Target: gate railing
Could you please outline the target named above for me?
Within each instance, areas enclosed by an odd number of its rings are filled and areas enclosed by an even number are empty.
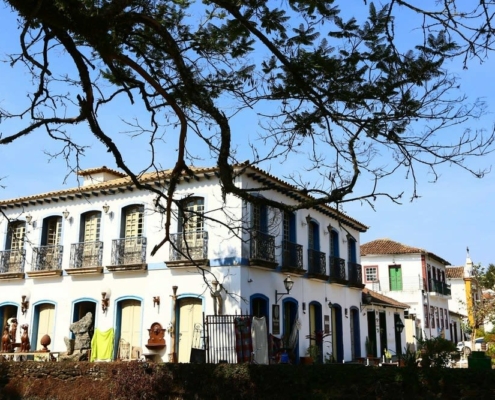
[[[242,321],[249,321],[249,325],[246,323],[246,332],[238,332],[238,335],[242,334],[251,335],[250,324],[253,316],[247,315],[207,315],[204,322],[205,338],[204,342],[206,353],[206,363],[238,363],[238,352],[251,352],[251,350],[236,347],[236,324],[242,328]],[[248,353],[248,358],[251,356]]]

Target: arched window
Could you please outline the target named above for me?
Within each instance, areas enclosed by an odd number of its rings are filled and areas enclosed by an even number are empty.
[[[264,233],[268,233],[268,207],[264,204],[252,204],[252,226],[253,230],[258,231]]]
[[[81,215],[80,235],[80,239],[79,243],[72,244],[70,262],[71,268],[78,268],[97,267],[102,265],[103,242],[100,239],[101,212],[97,211],[91,211]]]
[[[171,261],[186,260],[203,260],[208,258],[207,238],[208,239],[207,233],[204,229],[204,198],[200,197],[188,197],[179,203],[178,233],[171,235]]]
[[[24,248],[25,236],[25,221],[15,221],[10,223],[9,224],[5,247],[6,251],[4,257],[0,257],[1,262],[0,265],[0,273],[10,273],[23,272],[24,268],[25,252]]]
[[[144,207],[141,205],[131,205],[123,209],[123,215],[121,229],[121,238],[143,237],[143,231]]]

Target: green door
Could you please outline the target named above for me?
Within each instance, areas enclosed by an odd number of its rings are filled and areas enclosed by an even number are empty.
[[[401,267],[399,266],[389,266],[390,289],[392,291],[401,291],[402,289],[402,276]]]

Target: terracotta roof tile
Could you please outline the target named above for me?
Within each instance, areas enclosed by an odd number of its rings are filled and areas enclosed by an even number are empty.
[[[361,256],[372,255],[402,254],[426,254],[436,259],[445,265],[450,265],[450,263],[442,258],[433,253],[421,248],[409,246],[389,239],[379,239],[366,243],[360,246]]]
[[[393,307],[406,309],[411,307],[409,305],[398,301],[394,299],[379,293],[371,290],[367,288],[364,288],[362,292],[363,292],[363,295],[369,293],[372,297],[371,303],[374,304],[386,306],[391,306]]]
[[[463,278],[464,276],[464,268],[463,266],[457,267],[453,267],[451,266],[446,268],[446,273],[447,279],[456,279]]]
[[[76,175],[82,176],[86,176],[91,174],[104,172],[112,174],[121,177],[125,177],[126,175],[127,174],[121,172],[114,169],[107,168],[106,166],[100,166],[102,167],[88,168],[90,169],[79,170]]]
[[[131,178],[118,171],[103,166],[79,171],[78,174],[83,176],[99,172],[107,172],[122,177],[106,181],[63,190],[55,191],[0,201],[0,206],[18,203],[26,203],[33,200],[48,198],[58,196],[67,196],[80,193],[84,193],[102,190],[107,190],[121,187],[134,186]],[[292,185],[280,179],[257,167],[249,165],[248,161],[234,166],[235,173],[241,175],[249,170],[255,171],[277,182],[279,185],[284,186],[288,189],[298,193],[302,196],[309,199],[313,197],[298,190]],[[156,181],[163,181],[170,177],[172,169],[155,171],[138,175],[138,178],[141,183],[148,183]],[[369,228],[366,225],[328,205],[320,205],[325,209],[330,210],[336,215],[344,220],[350,221],[357,229],[363,232]],[[218,167],[188,167],[195,174],[202,174],[218,172]]]

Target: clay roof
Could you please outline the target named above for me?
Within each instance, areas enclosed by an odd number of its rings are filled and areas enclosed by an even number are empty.
[[[83,170],[79,170],[76,175],[82,176],[86,176],[91,174],[100,173],[109,173],[115,175],[115,176],[124,177],[126,176],[126,174],[113,169],[111,169],[105,166],[91,168]]]
[[[446,268],[446,273],[447,279],[457,279],[461,278],[461,280],[464,276],[464,267],[462,266],[458,266],[452,267],[454,266],[450,266]]]
[[[445,265],[450,265],[450,263],[442,258],[433,253],[421,248],[409,246],[386,238],[387,239],[378,239],[364,244],[360,246],[361,256],[372,255],[404,254],[426,254],[440,262]]]
[[[363,288],[363,296],[368,293],[372,296],[371,304],[381,305],[385,307],[403,308],[404,309],[410,308],[410,306],[404,303],[397,301],[394,299],[379,293],[371,290],[367,288]],[[363,303],[364,305],[364,300]]]
[[[25,206],[39,202],[44,199],[50,199],[54,200],[58,198],[64,200],[73,196],[79,197],[83,194],[88,195],[108,192],[112,193],[117,189],[123,188],[131,190],[135,186],[130,177],[118,171],[103,166],[79,171],[78,174],[84,176],[100,172],[105,172],[113,174],[119,177],[103,182],[98,182],[72,188],[38,194],[0,201],[0,208],[16,206]],[[247,162],[235,166],[234,165],[235,173],[239,175],[245,174],[249,177],[268,187],[297,199],[313,199],[315,198],[299,190],[294,186],[280,179],[257,167],[251,165]],[[332,207],[325,205],[318,205],[314,207],[322,212],[331,216],[353,227],[361,232],[365,232],[368,228],[367,226]],[[172,168],[167,170],[148,172],[137,176],[139,180],[142,184],[162,184],[171,176]],[[192,179],[199,179],[206,177],[218,176],[219,167],[188,167],[193,176],[183,173],[183,179],[187,180]],[[270,182],[265,178],[269,178]]]

